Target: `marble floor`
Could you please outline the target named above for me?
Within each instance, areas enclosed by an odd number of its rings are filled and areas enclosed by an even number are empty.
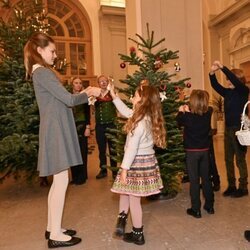
[[[182,190],[177,197],[171,200],[159,201],[153,201],[143,200],[144,226],[146,244],[142,246],[126,243],[121,240],[114,239],[112,235],[118,210],[118,196],[110,192],[112,181],[111,175],[101,180],[96,180],[95,176],[98,171],[96,159],[97,155],[96,149],[89,157],[89,179],[86,184],[79,186],[69,186],[66,201],[63,223],[65,227],[77,229],[79,237],[82,237],[82,243],[69,249],[76,250],[123,250],[128,249],[167,250],[239,250],[250,249],[250,243],[244,240],[243,233],[245,229],[250,229],[250,201],[249,196],[236,199],[223,197],[222,193],[227,185],[225,177],[225,168],[223,160],[223,141],[221,137],[215,136],[215,148],[218,168],[221,176],[222,186],[221,190],[215,194],[215,215],[210,215],[203,211],[201,220],[186,215],[186,210],[190,205],[188,183],[183,184]],[[46,227],[47,196],[49,188],[41,188],[38,182],[31,186],[25,183],[9,180],[0,186],[0,250],[42,250],[47,249],[47,242],[44,238],[44,231]],[[248,148],[248,166],[250,169],[250,153]],[[130,230],[131,225],[130,221],[126,230]]]

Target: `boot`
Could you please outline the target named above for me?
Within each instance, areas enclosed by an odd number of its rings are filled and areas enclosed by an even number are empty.
[[[132,232],[128,233],[125,233],[123,239],[125,242],[132,243],[139,245],[143,245],[145,242],[145,241],[143,233],[143,227],[139,228],[137,228],[133,227]]]
[[[120,213],[119,213],[118,217],[115,231],[115,235],[119,237],[123,236],[125,232],[125,228],[127,221],[127,219],[128,215],[123,211]]]

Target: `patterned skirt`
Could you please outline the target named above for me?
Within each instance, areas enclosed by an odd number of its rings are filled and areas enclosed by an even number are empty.
[[[154,154],[149,155],[137,155],[134,160],[131,167],[127,172],[127,183],[123,185],[120,181],[120,174],[122,169],[119,170],[113,185],[111,189],[112,192],[121,194],[125,194],[144,197],[159,193],[161,188],[163,188],[162,181],[157,160]]]

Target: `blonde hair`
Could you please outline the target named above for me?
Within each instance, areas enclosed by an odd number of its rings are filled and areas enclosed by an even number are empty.
[[[41,55],[37,52],[37,48],[39,47],[44,48],[48,46],[50,42],[51,43],[55,43],[53,39],[49,36],[43,33],[39,32],[37,32],[32,35],[25,45],[24,50],[24,63],[26,71],[26,78],[28,78],[32,73],[32,66],[36,64],[39,64],[46,67],[50,66],[44,61],[44,60]]]
[[[125,132],[130,133],[134,133],[133,132],[139,121],[141,121],[146,115],[150,118],[152,126],[153,141],[155,145],[162,148],[166,148],[166,131],[164,122],[164,118],[162,112],[162,105],[160,99],[159,92],[157,88],[153,86],[141,86],[136,90],[141,98],[141,99],[136,105],[132,117],[128,119],[128,120],[124,127]]]
[[[231,69],[231,72],[234,73],[237,78],[244,84],[246,84],[246,79],[244,73],[241,69],[233,68],[235,69]]]
[[[207,112],[208,111],[209,101],[209,95],[207,91],[198,89],[193,89],[190,96],[190,112],[196,114],[201,115]]]
[[[97,80],[98,84],[100,80],[102,78],[105,78],[108,82],[108,77],[104,75],[99,75],[101,76],[98,76]]]

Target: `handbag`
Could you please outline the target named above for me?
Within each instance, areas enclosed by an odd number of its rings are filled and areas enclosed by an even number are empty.
[[[241,126],[240,130],[235,133],[241,145],[246,146],[250,146],[250,120],[246,114],[245,115],[246,109],[247,107],[250,102],[249,100],[244,106],[243,111],[241,118]]]

